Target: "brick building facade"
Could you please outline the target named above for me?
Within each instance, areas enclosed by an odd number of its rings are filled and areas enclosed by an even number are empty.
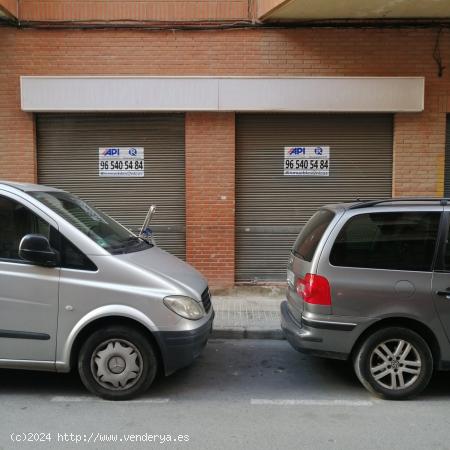
[[[0,179],[39,182],[37,148],[36,112],[24,111],[21,105],[21,76],[117,76],[292,77],[423,77],[425,82],[423,111],[412,112],[388,111],[393,121],[392,162],[392,196],[442,196],[444,191],[447,115],[450,111],[450,69],[445,69],[440,77],[435,57],[437,46],[445,67],[450,65],[450,30],[436,26],[370,27],[335,26],[321,27],[267,27],[254,23],[258,18],[258,3],[244,0],[191,2],[172,1],[122,2],[87,1],[79,2],[65,1],[1,0],[6,19],[0,30]],[[240,111],[200,111],[184,110],[185,131],[186,259],[209,278],[213,286],[230,286],[235,282],[236,204],[236,120]],[[157,21],[173,22],[172,29],[152,29]],[[217,29],[189,29],[190,24],[217,25]],[[259,6],[267,11],[270,2],[264,1]],[[241,29],[227,26],[242,21]],[[14,20],[14,16],[24,22],[24,27]],[[189,24],[183,30],[177,23]],[[69,25],[60,21],[73,21]]]

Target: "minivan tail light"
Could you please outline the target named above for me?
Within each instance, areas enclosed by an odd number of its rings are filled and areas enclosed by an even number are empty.
[[[331,299],[330,286],[328,281],[325,277],[318,275],[307,273],[304,278],[298,278],[297,283],[296,290],[299,296],[302,297],[305,302],[312,304],[331,306]]]

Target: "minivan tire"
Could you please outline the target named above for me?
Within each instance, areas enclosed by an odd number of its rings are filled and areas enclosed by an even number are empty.
[[[80,350],[78,358],[78,369],[82,382],[89,391],[98,396],[108,400],[129,400],[146,392],[154,380],[158,370],[158,360],[154,349],[148,338],[137,330],[130,327],[120,326],[108,326],[92,333],[83,344]]]
[[[422,392],[428,384],[433,372],[433,358],[430,348],[424,339],[416,332],[404,327],[386,327],[376,331],[365,339],[355,353],[353,360],[355,373],[364,387],[378,397],[394,400],[401,400],[416,396]],[[376,379],[377,375],[383,378]],[[403,343],[401,348],[399,342]]]

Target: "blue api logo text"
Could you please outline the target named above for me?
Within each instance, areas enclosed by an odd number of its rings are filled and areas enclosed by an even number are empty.
[[[108,148],[104,150],[103,155],[106,156],[119,156],[120,152],[120,149],[118,148]]]
[[[289,155],[296,155],[305,154],[306,150],[305,147],[294,147],[289,150]]]

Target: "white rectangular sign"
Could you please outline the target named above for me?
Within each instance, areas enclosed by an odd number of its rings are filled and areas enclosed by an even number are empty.
[[[293,146],[291,147],[284,147],[284,175],[289,176],[329,176],[329,168],[330,164],[329,160],[330,154],[330,146]]]
[[[144,177],[144,147],[106,147],[104,148],[99,148],[99,177]]]

